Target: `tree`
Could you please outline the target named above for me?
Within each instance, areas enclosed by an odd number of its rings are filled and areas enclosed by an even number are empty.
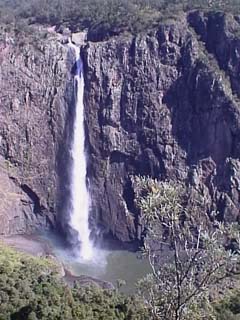
[[[183,183],[161,182],[148,178],[133,177],[132,181],[134,186],[137,206],[140,210],[143,224],[146,226],[147,232],[144,244],[144,252],[147,256],[153,272],[139,283],[139,292],[144,298],[151,310],[153,319],[181,320],[202,318],[204,310],[203,305],[209,306],[209,295],[212,289],[226,279],[238,262],[238,255],[237,250],[239,243],[239,230],[237,225],[226,226],[217,222],[210,228],[208,216],[203,214],[203,198],[198,198],[191,188],[186,188]],[[235,243],[235,250],[226,250],[225,243],[229,240]],[[215,319],[209,308],[205,319]]]

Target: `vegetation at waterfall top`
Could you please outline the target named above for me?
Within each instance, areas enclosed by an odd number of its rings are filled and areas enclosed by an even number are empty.
[[[88,29],[89,31],[90,40],[96,41],[110,36],[117,35],[123,32],[138,33],[154,27],[167,19],[175,19],[178,14],[182,12],[197,9],[216,11],[228,11],[232,12],[236,15],[240,13],[240,0],[136,0],[41,0],[0,0],[0,23],[4,24],[8,27],[12,26],[17,30],[23,29],[30,25],[36,24],[53,25],[59,28],[68,27],[73,31]]]

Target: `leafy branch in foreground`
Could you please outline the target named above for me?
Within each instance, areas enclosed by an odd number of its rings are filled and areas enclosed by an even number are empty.
[[[152,312],[153,319],[184,320],[193,318],[198,319],[215,319],[214,313],[210,306],[209,297],[211,290],[219,285],[227,278],[238,262],[238,252],[231,250],[226,250],[225,245],[229,239],[235,242],[239,248],[239,230],[237,225],[226,226],[216,222],[213,228],[208,225],[209,218],[203,212],[202,199],[196,197],[192,191],[180,183],[168,182],[160,182],[148,178],[132,177],[136,198],[136,204],[140,209],[143,223],[147,229],[144,251],[152,268],[153,274],[148,276],[139,283],[139,292],[148,304]]]

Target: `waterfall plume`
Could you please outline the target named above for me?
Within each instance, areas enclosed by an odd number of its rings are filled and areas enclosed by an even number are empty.
[[[91,260],[93,256],[93,246],[90,237],[89,221],[88,223],[90,205],[91,203],[90,196],[88,192],[86,180],[87,164],[85,153],[84,111],[83,95],[84,91],[84,85],[83,66],[80,54],[80,48],[69,41],[69,44],[75,54],[76,60],[76,69],[74,78],[75,102],[75,115],[73,133],[73,139],[71,149],[72,158],[71,179],[71,208],[69,225],[74,231],[74,236],[78,238],[73,241],[76,243],[74,251],[82,260]]]

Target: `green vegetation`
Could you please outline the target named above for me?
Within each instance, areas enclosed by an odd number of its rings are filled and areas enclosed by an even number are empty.
[[[217,304],[215,307],[216,310],[217,320],[239,320],[240,318],[240,291],[237,291]]]
[[[148,178],[135,177],[132,181],[135,189],[136,203],[141,211],[142,221],[147,230],[144,246],[144,252],[148,257],[153,273],[139,282],[139,293],[146,303],[151,311],[153,319],[183,320],[192,319],[226,319],[219,318],[210,298],[212,294],[218,295],[218,291],[224,288],[225,294],[227,294],[230,278],[231,282],[238,273],[240,237],[238,224],[225,225],[216,221],[214,226],[209,226],[207,214],[204,215],[204,199],[198,196],[192,188],[187,188],[184,184],[171,182],[161,182]],[[221,308],[230,313],[233,299],[226,304],[222,303],[217,309]],[[239,300],[235,301],[235,311],[239,306]],[[232,249],[226,250],[226,244]],[[239,278],[234,281],[239,284]]]
[[[235,15],[240,12],[240,4],[238,0],[182,0],[178,1],[174,0],[67,0],[0,0],[0,21],[6,25],[13,25],[17,31],[21,28],[25,29],[27,25],[37,24],[56,25],[58,28],[64,26],[68,27],[73,31],[89,29],[89,37],[93,40],[101,40],[111,36],[125,32],[138,33],[154,27],[160,22],[170,18],[174,18],[182,12],[194,9],[199,9],[232,11]]]
[[[17,252],[0,244],[0,320],[34,320],[38,319],[47,320],[71,320],[75,319],[94,320],[111,320],[115,319],[138,320],[148,319],[146,312],[146,308],[135,298],[122,296],[115,291],[102,290],[96,287],[81,287],[77,285],[73,288],[68,287],[60,278],[57,272],[58,266],[51,259],[37,258],[31,257]]]

